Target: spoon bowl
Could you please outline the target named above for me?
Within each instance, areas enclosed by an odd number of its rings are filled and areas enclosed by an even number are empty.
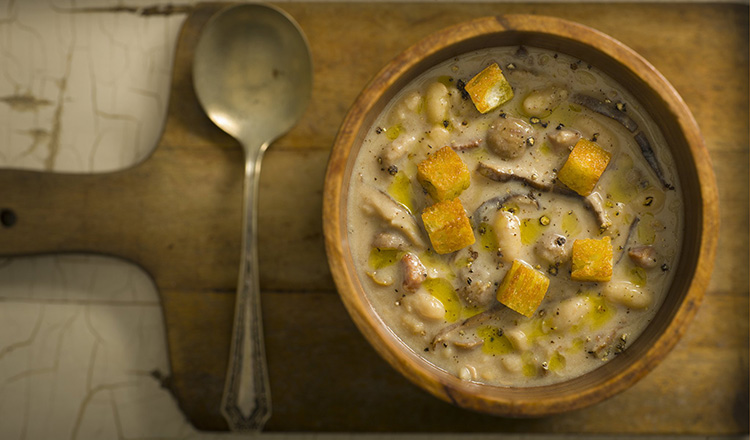
[[[214,123],[241,143],[245,152],[245,177],[242,239],[243,243],[237,293],[233,334],[221,410],[232,430],[259,431],[271,414],[270,390],[263,342],[258,275],[257,228],[257,195],[262,156],[272,141],[290,130],[302,115],[310,98],[312,86],[312,61],[307,41],[301,29],[290,16],[276,7],[258,4],[240,4],[223,9],[208,21],[196,47],[193,66],[194,87],[200,104]]]

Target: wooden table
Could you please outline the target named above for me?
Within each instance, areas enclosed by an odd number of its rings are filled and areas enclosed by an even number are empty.
[[[393,4],[285,3],[281,6],[298,20],[311,42],[316,74],[311,105],[296,129],[277,141],[265,157],[261,180],[259,221],[263,312],[274,412],[266,431],[548,432],[577,433],[739,434],[748,432],[748,6],[727,4]],[[577,21],[612,35],[651,61],[680,92],[700,124],[716,170],[721,206],[721,228],[715,273],[703,304],[685,338],[662,364],[633,388],[601,404],[571,413],[542,419],[503,419],[464,411],[436,399],[405,380],[380,359],[355,328],[339,300],[327,266],[322,237],[321,202],[326,161],[338,127],[358,92],[387,61],[421,38],[440,28],[476,17],[507,13],[547,14]],[[196,5],[184,26],[177,51],[169,110],[162,139],[149,159],[129,170],[99,175],[61,175],[16,171],[0,171],[0,200],[19,217],[16,225],[2,229],[1,255],[21,255],[57,252],[96,252],[118,256],[140,264],[154,279],[163,301],[173,376],[165,381],[194,425],[205,430],[226,428],[218,410],[230,334],[239,251],[239,231],[243,161],[239,145],[212,125],[199,108],[191,84],[192,50],[200,29],[217,5]]]

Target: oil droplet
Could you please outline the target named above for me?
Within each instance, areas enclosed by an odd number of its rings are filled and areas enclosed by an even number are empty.
[[[508,338],[504,335],[498,327],[487,325],[477,328],[477,336],[484,340],[482,347],[482,351],[487,354],[499,355],[506,354],[513,352],[513,347]]]
[[[548,362],[548,367],[549,371],[558,372],[564,369],[566,365],[566,360],[564,356],[557,351],[555,351],[551,357]]]
[[[394,140],[404,131],[404,127],[402,125],[398,124],[390,127],[386,130],[385,134],[390,141]]]
[[[394,176],[393,181],[389,187],[388,192],[391,197],[406,208],[410,214],[414,212],[414,201],[412,195],[412,181],[404,172],[400,171]]]
[[[446,311],[444,317],[447,322],[454,322],[461,317],[461,313],[462,305],[451,283],[445,279],[441,278],[433,278],[431,279],[427,279],[423,284],[427,291],[440,301],[443,305]]]
[[[482,248],[487,251],[494,253],[499,249],[499,245],[497,239],[494,229],[490,224],[485,223],[481,223],[478,229],[480,233],[479,236],[479,241]]]
[[[541,235],[544,229],[544,226],[540,224],[539,218],[526,218],[521,221],[520,230],[521,228],[521,238],[522,244],[527,245],[531,244],[537,241]]]
[[[587,313],[586,320],[592,330],[599,329],[612,319],[616,313],[615,309],[606,302],[604,298],[595,294],[587,295],[587,299],[591,304],[590,311]]]
[[[642,268],[635,266],[630,270],[629,276],[631,283],[639,287],[645,287],[647,283],[647,275],[646,271]]]
[[[576,235],[581,231],[580,223],[578,217],[575,212],[571,211],[566,212],[568,213],[563,214],[562,219],[562,228],[564,233],[569,236]]]
[[[538,368],[534,358],[533,353],[527,351],[522,354],[522,358],[523,366],[522,371],[525,377],[533,377],[537,375]]]
[[[454,271],[451,268],[449,264],[442,258],[431,251],[427,251],[420,254],[419,257],[421,261],[427,268],[432,269],[440,273],[440,276],[444,277],[450,280],[455,279],[456,276]]]
[[[392,265],[401,259],[404,253],[405,252],[393,249],[386,249],[372,248],[369,256],[368,263],[373,269],[378,270]]]

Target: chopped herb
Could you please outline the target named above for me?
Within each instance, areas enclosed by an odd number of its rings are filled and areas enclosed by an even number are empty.
[[[390,165],[388,168],[388,173],[393,176],[395,176],[398,172],[398,170],[397,166],[393,165]]]
[[[652,196],[647,196],[643,204],[645,206],[651,206],[654,200],[654,197]]]

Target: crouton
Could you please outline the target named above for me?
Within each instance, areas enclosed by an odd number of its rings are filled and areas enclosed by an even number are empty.
[[[510,84],[504,76],[499,66],[494,62],[475,76],[465,85],[465,89],[469,94],[475,106],[480,113],[486,113],[511,100],[514,96],[512,88]]]
[[[418,164],[418,168],[417,179],[427,191],[435,202],[457,198],[464,190],[470,186],[470,171],[455,151],[450,147],[447,146],[434,153]]]
[[[549,285],[549,279],[542,273],[534,269],[527,263],[521,260],[516,259],[506,274],[497,290],[496,296],[498,301],[513,310],[527,317],[531,317],[539,306],[544,298]]]
[[[611,154],[597,145],[596,143],[586,139],[582,138],[578,140],[565,163],[559,171],[557,176],[558,180],[582,196],[588,196],[593,190],[602,174],[605,170],[611,158]]]
[[[572,267],[571,278],[575,281],[582,281],[601,282],[610,280],[613,272],[613,250],[610,237],[605,235],[602,239],[578,239],[573,243],[572,252]]]
[[[475,239],[469,219],[459,199],[453,199],[451,200],[443,201],[428,207],[422,212],[422,219],[435,252],[439,254],[447,254],[461,249],[474,243]]]

